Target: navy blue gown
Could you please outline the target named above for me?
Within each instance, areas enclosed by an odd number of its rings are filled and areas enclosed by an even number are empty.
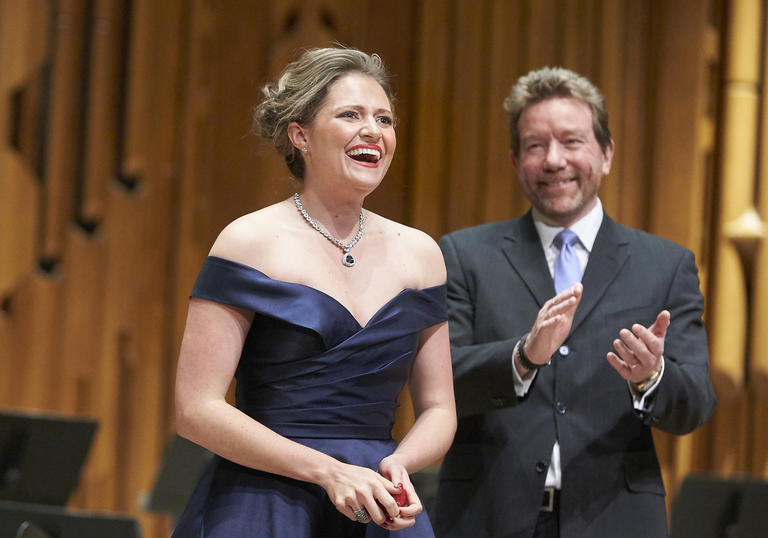
[[[407,288],[391,299],[363,326],[334,298],[309,286],[271,279],[257,269],[212,255],[206,259],[193,289],[192,296],[254,311],[254,319],[246,338],[236,374],[236,405],[242,411],[282,435],[348,463],[377,469],[380,461],[397,447],[391,436],[397,399],[408,377],[421,330],[446,320],[446,286],[442,285],[418,290]],[[201,479],[175,529],[173,538],[232,538],[375,537],[430,538],[434,536],[426,511],[417,516],[415,526],[399,531],[388,531],[372,523],[365,525],[352,521],[336,510],[321,486],[247,468],[215,456]]]

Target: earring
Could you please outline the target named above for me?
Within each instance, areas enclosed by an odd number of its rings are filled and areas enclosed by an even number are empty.
[[[303,148],[302,146],[302,150],[301,148],[302,153],[306,153],[308,152],[308,148],[309,147],[305,146]]]

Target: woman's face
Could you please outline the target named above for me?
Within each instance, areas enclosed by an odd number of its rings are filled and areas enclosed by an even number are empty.
[[[305,180],[313,181],[316,177],[326,181],[339,182],[338,187],[342,189],[355,188],[367,194],[374,190],[382,180],[390,165],[396,146],[393,112],[389,99],[380,84],[369,76],[353,72],[340,77],[330,86],[326,97],[309,127],[305,131],[307,150],[303,155],[306,166]]]

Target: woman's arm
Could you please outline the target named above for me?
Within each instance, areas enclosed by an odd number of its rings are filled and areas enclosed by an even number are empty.
[[[456,414],[454,398],[448,335],[448,323],[444,322],[421,331],[418,355],[413,363],[409,385],[416,419],[413,426],[400,443],[393,455],[411,474],[442,458],[450,446],[456,429]]]
[[[456,428],[456,415],[453,391],[448,335],[448,323],[444,322],[421,331],[419,351],[413,365],[409,386],[416,418],[414,424],[393,453],[380,462],[379,471],[395,484],[402,484],[406,494],[407,506],[400,510],[401,518],[413,517],[423,509],[410,479],[409,475],[440,459],[450,447]]]
[[[448,321],[421,330],[417,353],[411,368],[409,387],[416,421],[391,456],[383,459],[378,470],[396,484],[402,483],[407,493],[409,506],[401,511],[401,515],[406,516],[417,513],[422,509],[408,475],[418,471],[440,459],[449,448],[454,436],[457,423],[450,349]],[[424,271],[423,285],[430,286],[445,283],[446,274],[442,254],[435,242],[422,233],[418,238]]]

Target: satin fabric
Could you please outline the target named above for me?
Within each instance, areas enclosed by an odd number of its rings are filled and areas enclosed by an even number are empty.
[[[325,293],[305,285],[272,279],[254,268],[212,255],[205,260],[191,296],[254,311],[254,320],[246,338],[236,374],[236,407],[280,434],[348,463],[376,469],[380,461],[396,448],[391,436],[398,396],[406,382],[417,347],[419,331],[447,319],[445,285],[416,290],[406,288],[382,306],[363,327],[341,303]],[[387,537],[391,532],[372,524],[364,525],[351,521],[336,510],[320,486],[250,469],[215,456],[205,472],[175,530],[174,538],[295,537],[355,536]],[[391,534],[398,537],[421,538],[434,536],[427,515],[421,513],[414,527]]]

